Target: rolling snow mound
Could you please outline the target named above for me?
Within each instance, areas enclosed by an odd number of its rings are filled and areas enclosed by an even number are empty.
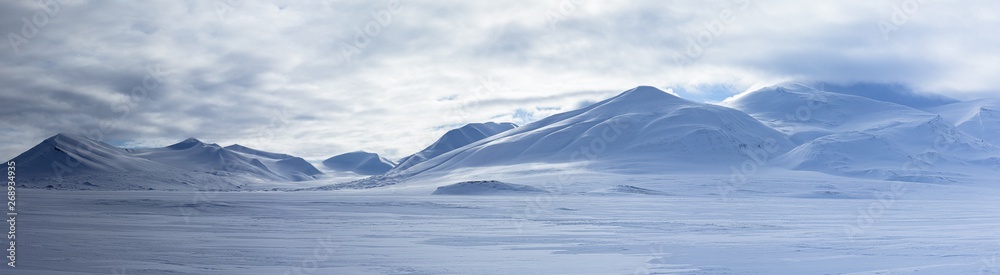
[[[616,185],[611,187],[597,190],[589,192],[587,193],[594,194],[602,194],[606,195],[613,194],[620,194],[643,195],[668,195],[667,193],[660,191],[628,185]]]
[[[492,180],[486,181],[466,181],[439,187],[431,194],[436,195],[500,195],[542,193],[548,193],[545,190],[530,186],[525,185],[508,183]]]

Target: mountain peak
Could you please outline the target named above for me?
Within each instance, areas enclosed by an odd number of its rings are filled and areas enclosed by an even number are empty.
[[[594,112],[606,114],[620,114],[634,112],[644,112],[670,110],[677,106],[695,103],[651,86],[637,86],[609,99],[593,104],[576,112]]]
[[[76,134],[62,133],[56,133],[58,134],[54,135],[47,139],[48,140],[63,139],[73,139],[71,140],[87,139],[84,137]]]
[[[173,149],[175,150],[179,150],[191,148],[200,145],[206,145],[206,144],[199,140],[195,138],[191,137],[184,140],[175,144],[167,146],[167,148]]]
[[[52,146],[57,146],[69,144],[89,144],[94,141],[81,135],[75,134],[63,133],[59,133],[43,140],[42,144],[48,144]]]
[[[657,97],[663,97],[665,96],[675,98],[680,98],[671,94],[652,86],[643,86],[645,85],[635,87],[620,94],[619,97],[634,98]]]

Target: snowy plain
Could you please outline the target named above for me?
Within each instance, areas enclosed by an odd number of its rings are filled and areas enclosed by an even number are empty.
[[[858,182],[816,174],[793,178],[761,175],[723,197],[711,185],[724,179],[711,175],[658,179],[678,183],[666,188],[641,176],[620,178],[616,183],[662,191],[660,195],[619,192],[590,193],[584,190],[608,190],[612,183],[588,184],[597,175],[585,175],[551,192],[485,196],[429,195],[423,186],[360,190],[239,192],[22,190],[20,265],[17,274],[899,274],[995,274],[1000,272],[1000,205],[994,202],[998,192],[987,185],[956,186],[924,183]]]

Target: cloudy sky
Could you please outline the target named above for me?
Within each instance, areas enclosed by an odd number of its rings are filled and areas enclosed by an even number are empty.
[[[595,0],[491,1],[260,1],[238,0],[193,1],[151,1],[18,0],[0,2],[0,27],[8,40],[0,45],[0,158],[9,159],[57,132],[82,133],[119,146],[162,146],[190,137],[224,145],[238,143],[264,150],[289,153],[316,160],[349,151],[368,150],[397,159],[423,148],[449,129],[471,122],[508,121],[522,124],[606,98],[638,85],[653,85],[699,101],[717,101],[735,93],[784,80],[814,80],[840,83],[887,82],[907,85],[920,92],[944,94],[959,99],[1000,96],[995,88],[1000,82],[1000,1],[965,1],[960,4],[930,0],[792,1],[632,1],[613,4]]]

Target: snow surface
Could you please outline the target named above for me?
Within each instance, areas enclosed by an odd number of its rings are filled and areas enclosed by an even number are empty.
[[[306,192],[193,192],[134,191],[130,192],[29,190],[22,192],[22,217],[32,217],[19,226],[18,274],[676,274],[996,274],[1000,252],[1000,219],[996,188],[966,188],[913,184],[893,197],[878,194],[893,188],[876,184],[855,199],[832,196],[819,199],[759,195],[723,200],[714,196],[586,196],[564,193],[517,196],[413,196],[367,191]],[[800,191],[812,180],[783,177],[781,186]]]

